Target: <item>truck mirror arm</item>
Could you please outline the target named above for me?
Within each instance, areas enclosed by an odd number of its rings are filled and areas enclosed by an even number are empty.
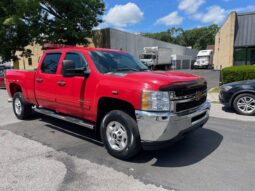
[[[84,73],[84,75],[86,78],[89,77],[89,76],[91,72],[89,69],[85,68]]]

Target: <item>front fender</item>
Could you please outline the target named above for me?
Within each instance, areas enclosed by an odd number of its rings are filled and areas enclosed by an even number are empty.
[[[134,85],[130,83],[120,82],[104,80],[105,81],[101,81],[96,88],[96,100],[97,105],[101,97],[107,97],[122,100],[128,102],[136,109],[140,109],[141,105],[140,107],[141,101],[140,103],[141,97],[141,88],[137,87]]]

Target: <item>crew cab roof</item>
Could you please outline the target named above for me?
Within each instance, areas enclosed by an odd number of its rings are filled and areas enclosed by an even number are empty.
[[[56,48],[46,49],[45,52],[49,52],[64,51],[62,50],[69,51],[75,51],[73,50],[80,51],[105,51],[120,52],[125,52],[127,51],[113,49],[103,48],[99,48],[85,47],[69,46],[68,47],[64,47]]]

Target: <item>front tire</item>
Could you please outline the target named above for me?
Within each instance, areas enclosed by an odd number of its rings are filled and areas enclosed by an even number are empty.
[[[120,159],[126,160],[131,158],[135,156],[141,149],[141,145],[139,133],[136,122],[131,116],[124,112],[119,110],[113,110],[108,113],[103,119],[101,123],[101,137],[104,144],[108,152],[113,156]]]
[[[13,110],[16,117],[21,120],[27,119],[30,115],[31,117],[32,111],[32,105],[29,104],[25,102],[25,101],[21,92],[18,92],[14,94],[13,99]]]
[[[255,115],[255,96],[254,94],[244,93],[246,94],[241,94],[239,95],[234,99],[233,106],[236,112],[242,115]]]

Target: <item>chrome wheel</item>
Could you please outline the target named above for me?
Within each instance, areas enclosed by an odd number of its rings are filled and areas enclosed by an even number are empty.
[[[15,110],[15,111],[17,115],[21,115],[22,111],[22,107],[21,102],[19,98],[16,98],[14,102]]]
[[[127,138],[127,134],[126,130],[120,123],[116,121],[112,121],[107,125],[106,132],[107,140],[111,148],[117,151],[121,151],[125,149],[127,146],[128,141]]]
[[[247,96],[246,96],[239,98],[237,102],[237,108],[242,112],[246,114],[250,114],[254,112],[255,110],[255,99],[251,97]]]

